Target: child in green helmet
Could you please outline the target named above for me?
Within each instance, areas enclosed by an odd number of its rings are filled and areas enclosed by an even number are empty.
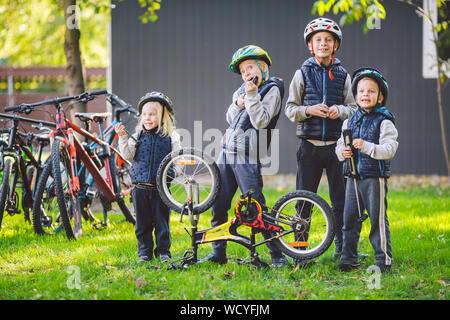
[[[229,66],[229,70],[242,76],[243,83],[233,94],[232,102],[226,114],[226,119],[229,125],[223,140],[223,149],[217,162],[220,172],[222,184],[222,191],[212,208],[212,226],[215,227],[228,221],[228,211],[231,206],[231,202],[238,187],[243,194],[253,189],[252,197],[264,207],[265,199],[262,192],[263,184],[260,157],[267,149],[270,142],[271,132],[275,127],[279,117],[284,90],[284,84],[281,78],[269,77],[269,68],[271,64],[271,60],[267,52],[258,46],[248,45],[236,51]],[[227,262],[226,241],[217,241],[212,243],[213,253],[203,260],[222,264]],[[286,259],[279,250],[270,241],[267,245],[272,259],[272,264],[277,267],[285,267]],[[263,232],[264,237],[268,237],[268,232]],[[265,130],[265,134],[260,134]]]

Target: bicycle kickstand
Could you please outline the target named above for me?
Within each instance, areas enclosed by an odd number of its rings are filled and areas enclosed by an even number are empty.
[[[252,232],[250,236],[250,244],[249,248],[250,252],[250,261],[246,261],[241,259],[237,259],[237,263],[240,264],[251,264],[258,268],[269,268],[269,265],[260,259],[258,253],[256,252],[255,241],[255,235],[252,229]]]

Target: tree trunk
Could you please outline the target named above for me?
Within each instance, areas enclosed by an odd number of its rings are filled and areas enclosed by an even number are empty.
[[[76,5],[76,0],[63,0],[63,7],[66,24],[64,47],[65,54],[67,62],[66,73],[66,77],[68,93],[70,96],[85,92],[85,71],[81,57],[81,53],[79,44],[80,36],[80,31],[79,27],[80,25],[78,8]],[[85,103],[74,103],[71,107],[71,118],[76,124],[82,127],[82,125],[74,115],[75,112],[86,112],[87,108]]]

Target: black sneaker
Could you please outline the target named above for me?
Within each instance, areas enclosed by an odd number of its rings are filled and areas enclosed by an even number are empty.
[[[340,271],[347,272],[360,267],[360,264],[358,263],[350,264],[352,263],[340,263],[338,267]]]
[[[140,256],[137,261],[139,263],[145,263],[151,261],[151,258],[147,256]]]
[[[376,263],[375,266],[377,266],[380,270],[382,273],[387,272],[389,272],[391,269],[391,265],[380,264]]]
[[[295,261],[298,266],[298,268],[303,269],[309,268],[315,264],[314,260],[302,260],[296,259]]]
[[[209,261],[220,264],[226,264],[228,259],[227,259],[226,255],[217,255],[213,253],[211,253],[211,254],[207,256],[203,259],[198,262],[201,263]]]
[[[272,266],[276,268],[282,268],[286,267],[287,263],[287,259],[282,255],[279,257],[272,257]]]
[[[161,262],[165,262],[170,261],[171,257],[169,255],[165,254],[161,254],[159,257],[159,258]]]

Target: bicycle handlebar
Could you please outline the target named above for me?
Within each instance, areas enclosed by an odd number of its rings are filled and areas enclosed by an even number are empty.
[[[50,122],[34,119],[25,118],[20,116],[15,116],[7,114],[4,114],[0,113],[0,117],[6,118],[9,119],[16,119],[22,121],[31,123],[35,123],[41,125],[52,127],[56,128],[56,124],[52,122]]]
[[[138,111],[129,104],[124,101],[116,95],[112,93],[106,93],[106,98],[111,105],[117,107],[115,106],[120,106],[120,108],[115,109],[114,113],[115,115],[115,119],[119,119],[121,113],[126,112],[130,112],[136,115],[138,115]]]
[[[10,106],[5,108],[5,112],[15,112],[28,114],[32,112],[35,107],[47,105],[55,105],[72,100],[86,100],[86,102],[94,98],[98,95],[107,94],[107,89],[100,89],[95,91],[89,92],[85,92],[78,95],[61,97],[54,98],[34,103],[28,104],[22,104],[14,106]]]

